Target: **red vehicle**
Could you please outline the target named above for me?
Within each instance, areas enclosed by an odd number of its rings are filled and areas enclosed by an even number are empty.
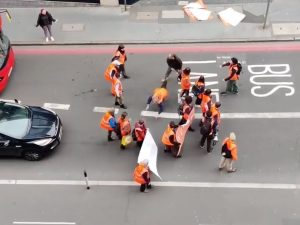
[[[5,35],[2,29],[2,19],[0,14],[0,93],[2,93],[7,85],[11,74],[14,67],[15,59],[14,53],[12,48],[10,42],[9,38]],[[0,10],[0,13],[5,13],[9,16],[7,17],[10,18],[10,16],[7,11],[8,10]]]

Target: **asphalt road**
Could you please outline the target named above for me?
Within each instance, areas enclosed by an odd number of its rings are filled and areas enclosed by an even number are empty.
[[[175,159],[163,152],[161,136],[170,119],[164,118],[157,119],[149,117],[144,118],[159,148],[158,161],[158,169],[163,181],[186,182],[299,184],[299,163],[300,159],[299,144],[299,118],[279,119],[256,118],[257,113],[285,113],[289,114],[300,112],[298,86],[300,66],[298,62],[300,52],[298,43],[275,43],[273,44],[220,45],[212,46],[205,45],[147,46],[127,46],[128,58],[127,70],[132,79],[123,81],[128,112],[133,121],[137,121],[145,107],[146,100],[154,88],[158,87],[166,69],[165,58],[170,51],[179,52],[178,54],[195,73],[205,73],[212,76],[205,81],[215,82],[210,86],[222,103],[222,113],[237,115],[244,113],[252,113],[250,119],[223,119],[220,134],[221,140],[233,130],[237,135],[237,141],[239,148],[238,173],[232,174],[216,171],[220,156],[220,143],[210,155],[199,148],[200,135],[196,120],[193,125],[198,131],[188,134],[184,147],[185,151],[182,159]],[[0,96],[4,99],[20,99],[24,104],[41,105],[47,103],[70,104],[69,110],[56,110],[61,117],[64,125],[63,141],[55,153],[38,162],[28,162],[21,159],[0,158],[0,180],[83,180],[83,170],[86,169],[91,180],[106,181],[132,181],[131,177],[137,158],[139,149],[133,145],[124,151],[119,150],[119,142],[107,143],[105,131],[99,129],[99,123],[102,113],[93,112],[94,107],[112,107],[114,101],[109,92],[110,87],[103,78],[103,72],[111,58],[115,46],[73,46],[65,47],[15,47],[16,55],[16,66],[6,91]],[[218,188],[156,187],[152,192],[145,195],[138,194],[137,187],[126,186],[114,187],[96,187],[86,193],[83,187],[47,185],[43,186],[30,186],[0,185],[4,197],[0,203],[0,210],[6,212],[4,224],[11,224],[15,221],[72,221],[78,224],[136,224],[140,223],[151,224],[293,224],[300,221],[299,189],[294,190],[250,188]],[[225,88],[225,84],[222,80],[227,73],[226,69],[220,69],[219,65],[231,57],[235,56],[242,61],[244,70],[240,82],[240,93],[236,95],[220,96],[219,92]],[[164,112],[176,113],[178,86],[173,73],[168,85],[170,95]],[[151,106],[150,111],[156,111],[157,107]]]

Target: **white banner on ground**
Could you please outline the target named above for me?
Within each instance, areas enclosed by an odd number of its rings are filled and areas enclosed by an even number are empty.
[[[147,132],[140,151],[137,162],[139,163],[146,159],[149,161],[148,165],[151,171],[158,177],[162,180],[162,179],[158,173],[157,168],[157,160],[158,148],[148,128],[147,131]]]

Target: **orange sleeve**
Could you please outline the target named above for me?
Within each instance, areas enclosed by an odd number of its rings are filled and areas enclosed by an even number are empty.
[[[237,151],[237,147],[236,147],[231,150],[232,160],[235,160],[235,162],[238,158]]]

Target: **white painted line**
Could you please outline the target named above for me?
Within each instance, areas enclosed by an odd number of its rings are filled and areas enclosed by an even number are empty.
[[[200,75],[203,75],[205,78],[216,77],[219,75],[216,73],[207,73],[195,72],[191,72],[190,75],[191,79],[194,78],[192,79],[197,79],[195,78],[199,79]]]
[[[101,113],[105,113],[111,109],[112,108],[114,107],[94,107],[93,112]],[[115,112],[114,110],[115,114],[118,114],[119,110],[118,108],[114,108]]]
[[[69,104],[65,104],[49,103],[44,103],[43,107],[53,109],[65,110],[69,110],[70,106]]]
[[[175,187],[198,188],[224,188],[247,189],[300,189],[300,184],[286,183],[229,183],[207,182],[175,182],[171,181],[161,182],[155,182],[155,180],[152,184],[159,187]],[[77,180],[71,180],[73,181],[67,180],[14,180],[14,182],[10,182],[13,180],[7,180],[7,184],[32,185],[65,185],[84,186],[86,185],[85,181]],[[90,186],[136,186],[139,185],[132,181],[89,181]],[[65,222],[66,223],[60,222],[51,222],[53,223],[48,222],[48,224],[74,224],[74,222],[69,223]],[[16,224],[29,224],[29,222],[13,222]],[[4,184],[6,180],[2,180],[1,183]],[[34,222],[35,225],[39,222]]]
[[[13,100],[9,99],[0,99],[0,101],[8,102],[12,103],[16,103],[15,102],[14,98]],[[22,101],[18,100],[18,103],[21,104],[21,102]]]
[[[77,223],[73,222],[20,222],[14,221],[13,224],[28,225],[74,225]]]
[[[183,64],[203,64],[216,63],[216,60],[209,60],[205,61],[183,61]]]
[[[221,113],[221,119],[287,119],[300,118],[300,112],[284,112],[286,113],[278,112],[274,112],[272,113]],[[170,113],[164,112],[159,115],[159,118],[163,118],[174,119],[179,118],[178,114],[176,113]],[[142,111],[140,116],[151,117],[157,117],[158,112],[152,111]],[[194,118],[198,119],[202,118],[202,114],[200,113],[196,113]]]

